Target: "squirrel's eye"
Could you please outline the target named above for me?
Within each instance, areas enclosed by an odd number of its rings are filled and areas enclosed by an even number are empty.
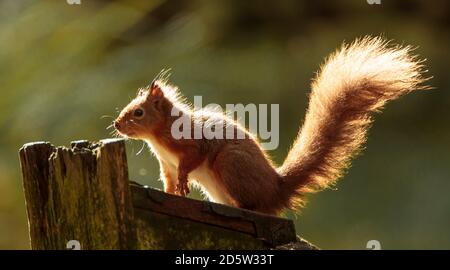
[[[139,118],[143,117],[144,115],[144,111],[141,109],[140,108],[136,109],[133,113],[134,117]]]

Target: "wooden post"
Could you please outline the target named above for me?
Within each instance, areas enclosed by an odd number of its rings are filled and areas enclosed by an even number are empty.
[[[133,221],[133,209],[129,192],[127,163],[124,142],[116,140],[104,140],[95,145],[85,141],[72,142],[72,148],[60,147],[56,148],[49,143],[43,142],[27,144],[20,150],[20,159],[22,167],[23,182],[29,220],[31,247],[35,249],[66,249],[69,241],[76,240],[68,244],[81,243],[81,249],[132,249],[137,247],[137,236]]]
[[[23,146],[20,151],[23,181],[29,224],[31,244],[32,249],[172,249],[316,249],[311,244],[297,237],[292,220],[286,219],[222,205],[172,195],[129,181],[125,148],[123,140],[104,140],[97,143],[82,141],[73,142],[70,148],[54,146],[46,142],[29,143]]]

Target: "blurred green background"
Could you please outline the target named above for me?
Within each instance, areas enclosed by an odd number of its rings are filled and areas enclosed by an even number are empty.
[[[381,34],[400,43],[418,46],[417,53],[428,59],[427,63],[435,90],[414,93],[390,104],[383,113],[377,116],[365,150],[336,188],[310,196],[308,206],[299,214],[285,213],[295,220],[298,233],[324,249],[364,249],[368,240],[380,240],[383,249],[450,249],[450,78],[449,73],[450,1],[382,1],[382,5],[368,5],[365,0],[345,1],[308,1],[286,0],[278,1],[202,0],[180,1],[82,1],[80,5],[69,5],[64,1],[30,1],[2,0],[0,7],[0,249],[29,249],[26,214],[17,151],[24,143],[40,140],[50,141],[56,145],[68,145],[70,141],[78,139],[98,140],[109,136],[106,128],[111,120],[103,115],[114,116],[135,94],[138,87],[147,85],[162,68],[172,68],[172,80],[192,102],[193,95],[202,95],[204,103],[249,103],[280,104],[281,145],[271,153],[278,165],[282,162],[304,116],[310,81],[322,60],[342,43],[367,34]],[[160,189],[158,164],[148,151],[136,157],[142,143],[130,141],[127,145],[131,179]],[[191,196],[198,198],[198,192]]]

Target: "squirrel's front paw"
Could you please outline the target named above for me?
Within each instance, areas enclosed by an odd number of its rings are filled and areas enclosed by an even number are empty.
[[[176,194],[184,197],[184,196],[188,195],[190,191],[188,185],[187,181],[181,181],[183,182],[179,182],[176,187]]]

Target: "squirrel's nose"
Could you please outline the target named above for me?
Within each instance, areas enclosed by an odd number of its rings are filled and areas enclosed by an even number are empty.
[[[114,125],[115,129],[118,129],[116,130],[120,129],[120,125],[118,121],[114,121]]]

